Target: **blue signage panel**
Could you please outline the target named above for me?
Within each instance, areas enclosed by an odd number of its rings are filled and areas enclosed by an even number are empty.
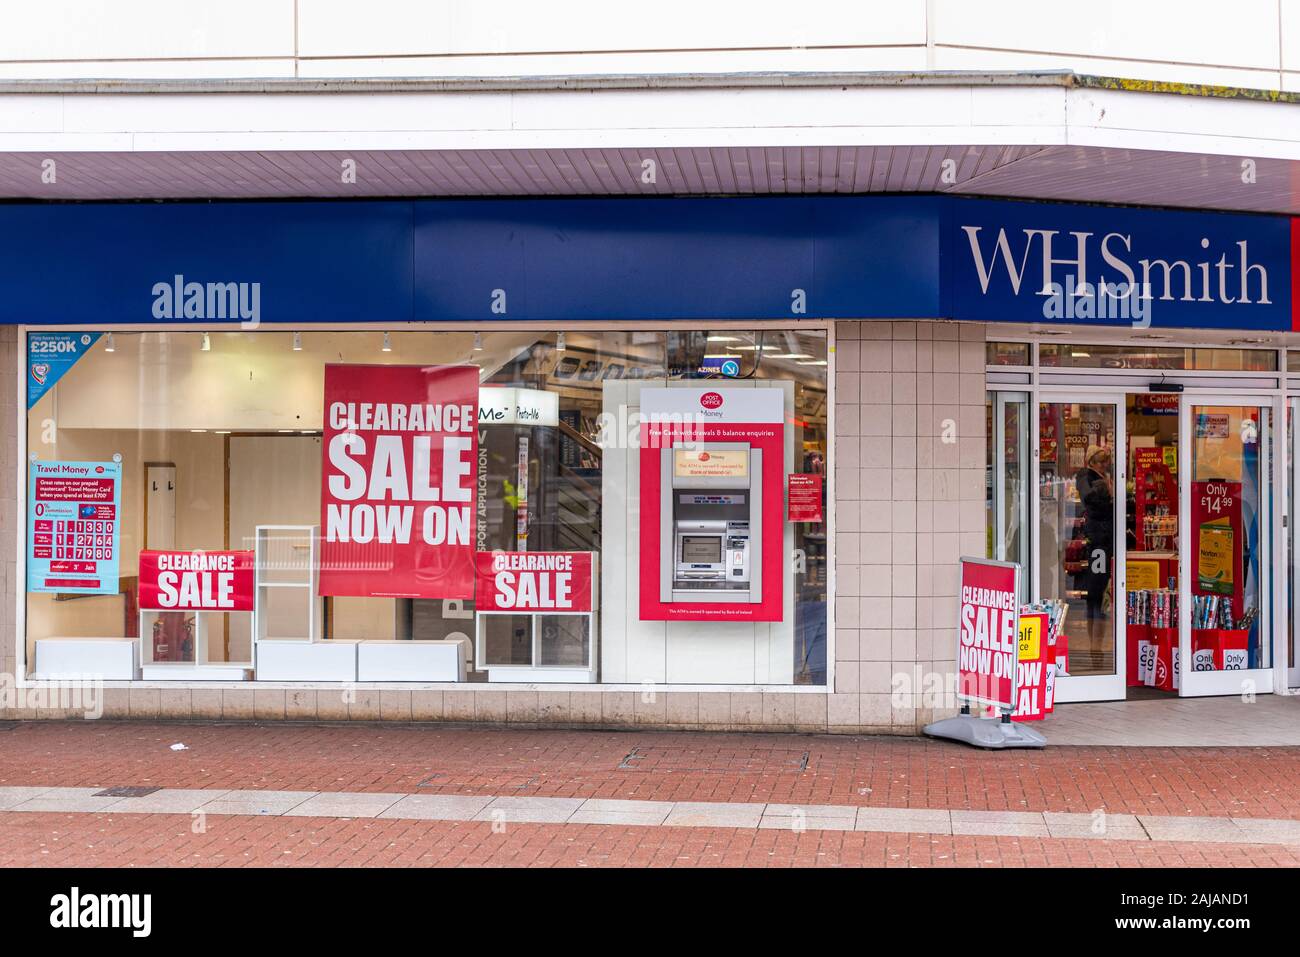
[[[738,198],[523,199],[270,203],[14,204],[0,207],[0,323],[202,323],[275,324],[620,320],[627,321],[836,318],[952,318],[972,320],[1290,331],[1293,319],[1291,222],[1281,217],[971,199],[942,196],[825,196]]]
[[[1292,329],[1292,256],[1289,220],[1285,217],[1019,202],[954,199],[947,211],[945,230],[945,279],[951,289],[954,318],[998,321],[1283,331]]]
[[[546,320],[790,319],[849,316],[898,318],[939,315],[939,197],[817,197],[572,200],[481,200],[416,203],[415,212],[415,318],[439,321]]]
[[[406,321],[410,319],[411,267],[411,208],[408,202],[314,203],[191,203],[0,205],[0,323],[128,323],[173,322],[215,323],[310,322]]]

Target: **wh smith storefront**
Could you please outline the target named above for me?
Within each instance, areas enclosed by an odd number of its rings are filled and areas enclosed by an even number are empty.
[[[1294,645],[1293,408],[1300,396],[1295,224],[1286,217],[919,196],[19,205],[1,207],[0,310],[18,382],[8,394],[18,438],[4,528],[17,557],[5,659],[22,681],[89,675],[103,679],[109,715],[485,721],[536,724],[909,732],[956,707],[945,693],[954,664],[958,557],[981,554],[1022,563],[1025,600],[1064,599],[1071,660],[1058,701],[1281,692],[1300,684]],[[1153,676],[1161,640],[1172,675]]]

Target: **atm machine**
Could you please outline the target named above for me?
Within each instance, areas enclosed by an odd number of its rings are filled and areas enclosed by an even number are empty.
[[[666,603],[703,602],[761,603],[763,598],[761,549],[762,533],[762,451],[745,443],[703,441],[661,449],[661,536],[660,601]]]

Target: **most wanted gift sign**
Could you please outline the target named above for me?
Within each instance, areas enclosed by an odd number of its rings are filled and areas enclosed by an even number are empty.
[[[320,594],[328,596],[404,597],[466,599],[474,596],[474,548],[472,538],[472,495],[476,478],[479,371],[472,366],[376,365],[329,365],[325,366],[322,458]]]

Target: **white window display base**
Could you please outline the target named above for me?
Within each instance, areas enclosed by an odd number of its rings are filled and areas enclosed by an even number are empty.
[[[578,668],[489,665],[487,671],[489,683],[596,683],[596,676],[593,670]]]
[[[35,641],[35,668],[31,678],[48,680],[57,678],[95,676],[107,680],[136,680],[139,676],[136,639],[107,637],[97,638],[71,638],[51,637]]]
[[[144,664],[141,669],[143,681],[247,681],[251,676],[251,669],[246,665],[212,664],[198,665],[197,664],[179,663]]]
[[[256,678],[261,681],[332,681],[357,682],[357,642],[341,640],[316,641],[263,639],[256,643]]]
[[[454,638],[441,640],[364,640],[357,644],[357,680],[362,681],[417,682],[462,682],[466,680],[466,663],[470,647],[469,639]]]

